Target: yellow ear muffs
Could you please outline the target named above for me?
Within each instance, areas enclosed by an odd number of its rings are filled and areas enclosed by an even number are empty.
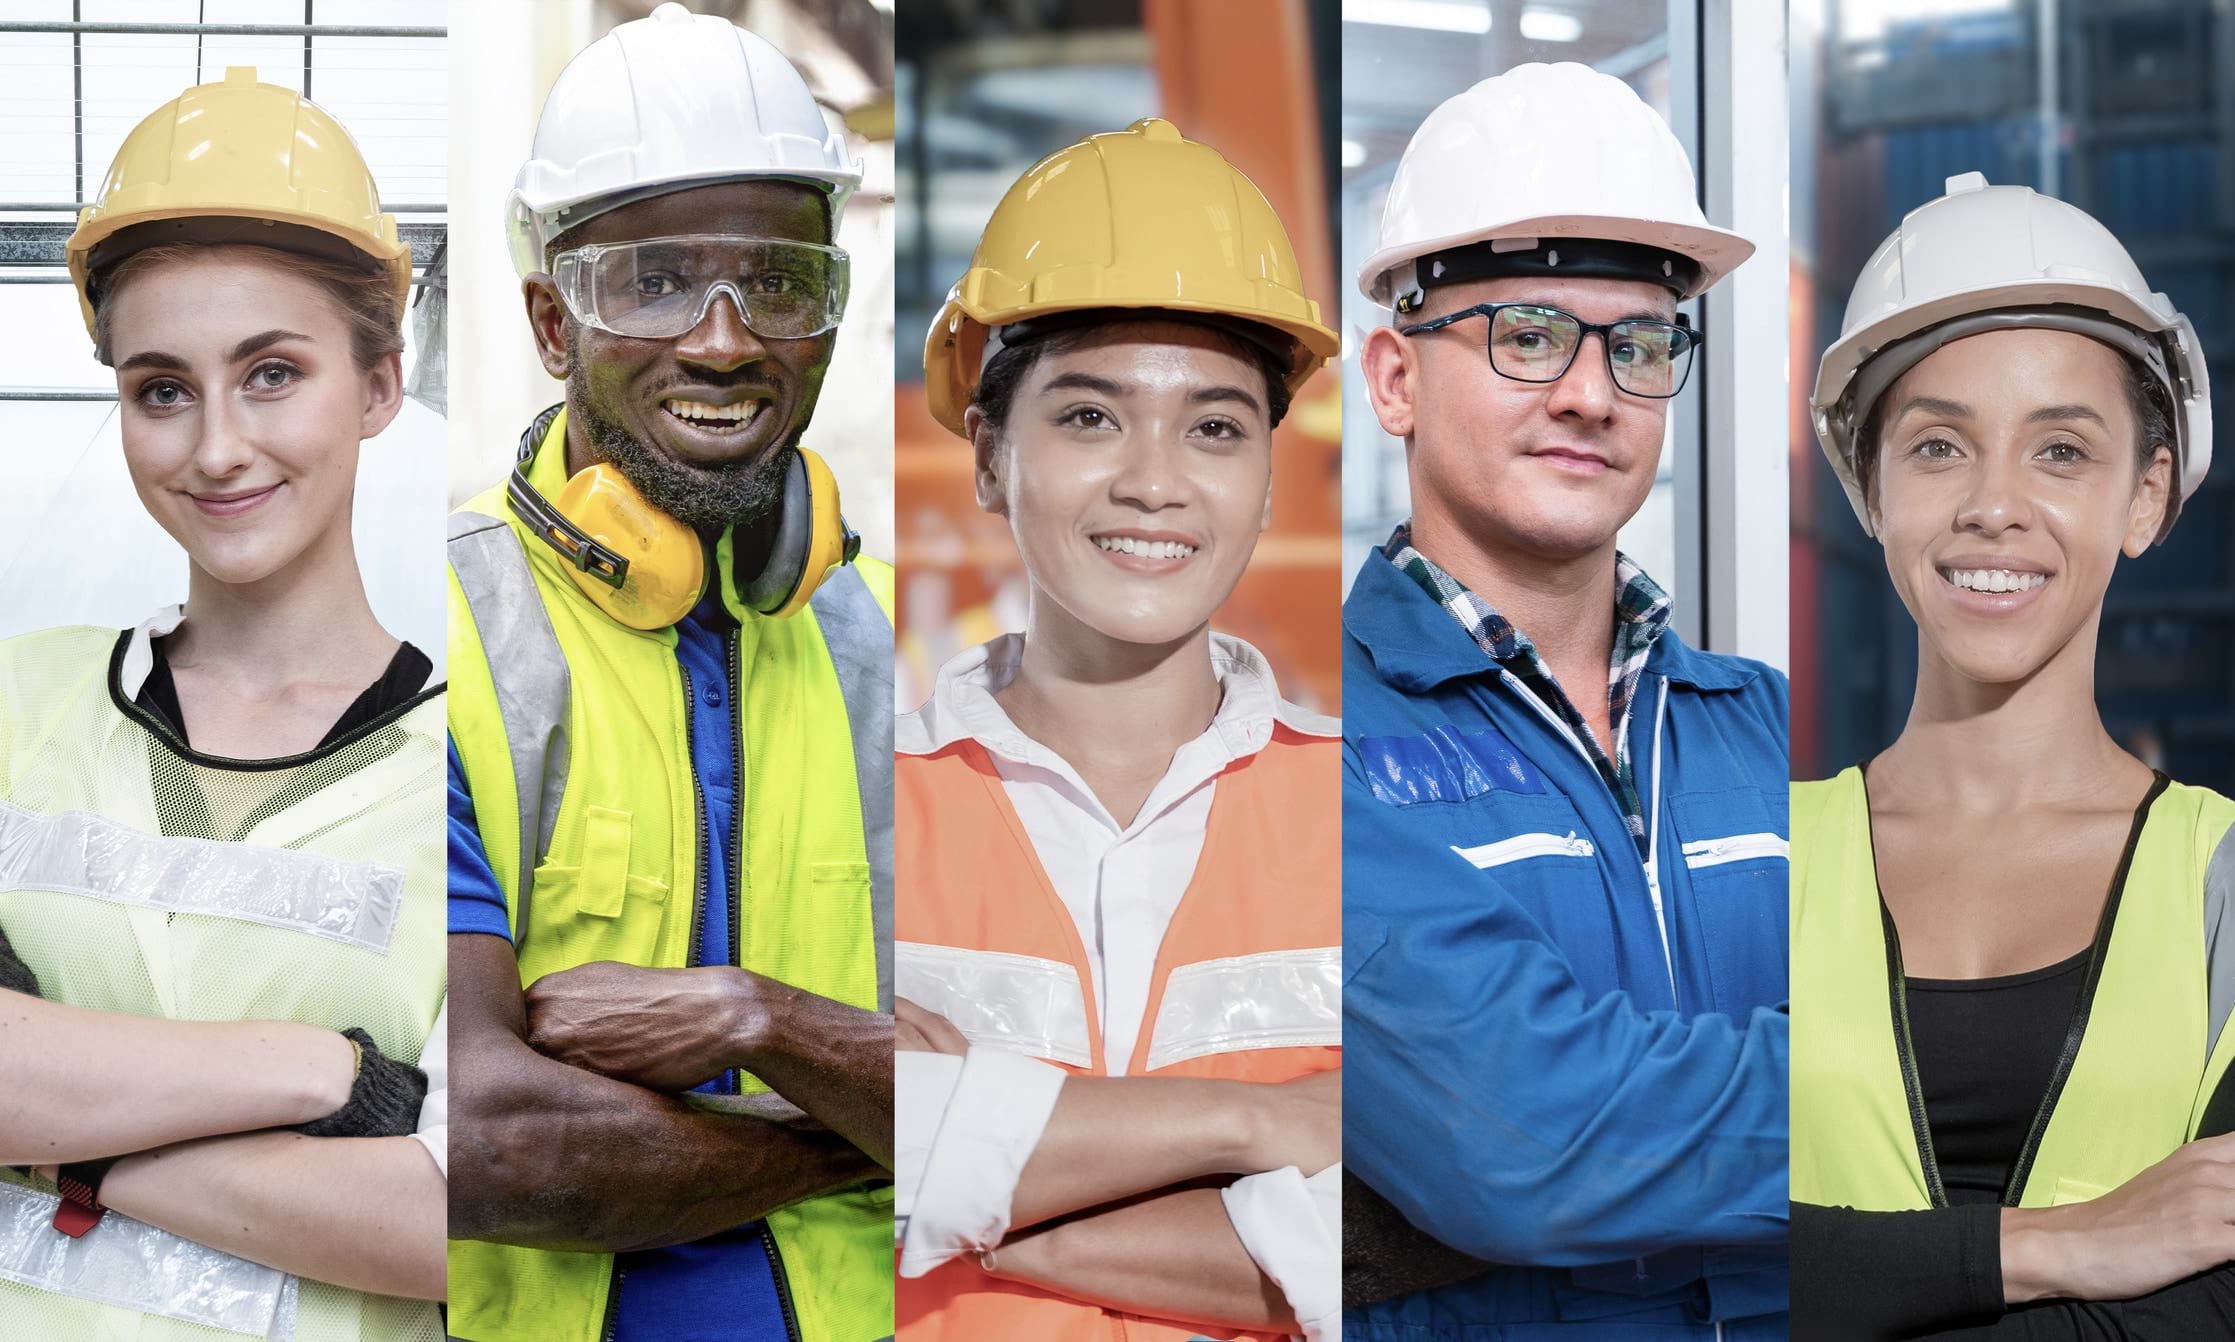
[[[508,482],[507,496],[517,514],[567,562],[567,573],[596,606],[627,627],[648,631],[669,627],[687,615],[703,594],[705,583],[704,547],[694,530],[651,505],[615,467],[599,462],[571,476],[553,504],[531,486],[523,468],[516,468]]]
[[[545,411],[523,436],[506,495],[515,512],[567,562],[569,576],[600,609],[627,627],[648,631],[670,627],[688,615],[705,592],[705,548],[695,530],[651,505],[616,467],[599,462],[570,477],[554,504],[529,483],[526,467],[558,418],[560,406]],[[835,477],[818,454],[799,448],[790,463],[774,541],[762,572],[737,586],[743,603],[761,614],[781,619],[802,610],[832,569],[855,559],[860,537],[843,521]]]
[[[776,538],[765,566],[757,576],[739,582],[739,593],[745,605],[769,617],[786,618],[802,609],[832,570],[855,559],[859,550],[859,536],[846,525],[840,510],[839,492],[834,475],[818,454],[804,448],[797,450],[788,471]]]

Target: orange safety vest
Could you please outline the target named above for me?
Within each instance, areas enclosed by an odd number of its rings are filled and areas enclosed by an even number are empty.
[[[1201,856],[1163,939],[1128,1074],[1276,1083],[1340,1066],[1340,740],[1306,735],[1277,722],[1270,742],[1218,774]],[[1107,1075],[1088,959],[1071,915],[1048,879],[985,748],[965,738],[931,755],[900,755],[895,775],[897,880],[896,937],[902,968],[900,996],[909,996],[911,960],[950,985],[948,1002],[919,985],[917,1003],[947,1015],[975,1039],[1006,1032],[1004,1044],[1086,1075]],[[966,1256],[896,1286],[898,1342],[1182,1342],[1196,1337],[1261,1338],[1271,1335],[1172,1324],[1088,1305],[987,1276]],[[973,1014],[964,994],[998,1005]]]

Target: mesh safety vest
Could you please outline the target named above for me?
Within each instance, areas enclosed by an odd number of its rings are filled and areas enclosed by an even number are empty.
[[[443,710],[439,685],[334,743],[289,759],[236,763],[190,752],[127,694],[150,665],[147,632],[68,628],[0,642],[0,923],[52,1001],[177,1021],[289,1020],[331,1029],[363,1027],[389,1056],[415,1062],[435,1021],[446,985]],[[129,1338],[137,1342],[203,1342],[232,1333],[305,1342],[441,1342],[438,1307],[296,1279],[111,1213],[82,1240],[69,1240],[48,1227],[55,1199],[0,1171],[0,1339]]]
[[[1277,726],[1267,746],[1232,763],[1217,779],[1201,856],[1164,936],[1128,1074],[1280,1082],[1340,1066],[1340,741]],[[895,780],[898,846],[909,891],[896,928],[900,995],[946,1017],[976,1045],[1011,1049],[1087,1075],[1108,1075],[1087,957],[1071,916],[1048,879],[991,759],[977,742],[962,739],[933,754],[900,756]],[[1181,1342],[1198,1336],[1255,1337],[1259,1334],[1175,1325],[1099,1308],[987,1276],[967,1256],[898,1285],[897,1314],[901,1342],[978,1342],[1011,1338],[1045,1342]]]
[[[701,900],[732,895],[704,889],[685,690],[672,629],[640,633],[608,618],[575,588],[560,559],[516,518],[497,487],[453,515],[450,544],[450,730],[472,793],[482,840],[507,902],[522,984],[597,959],[666,968],[690,965]],[[832,575],[799,615],[777,621],[749,611],[736,594],[727,533],[716,550],[724,602],[739,621],[730,656],[741,763],[738,831],[730,835],[737,965],[852,1006],[890,1010],[892,665],[891,568],[865,559]],[[769,1215],[773,1266],[803,1342],[868,1342],[891,1334],[892,1186],[884,1184],[830,1193]],[[614,1302],[614,1256],[453,1241],[450,1258],[451,1331],[474,1342],[599,1342]],[[530,467],[530,480],[550,498],[563,485],[565,415],[557,416]],[[747,1075],[746,1094],[768,1089]]]
[[[2234,946],[2214,957],[2206,935],[2208,906],[2228,899],[2212,860],[2235,823],[2235,802],[2204,789],[2165,783],[2146,806],[2102,919],[2071,1033],[2005,1197],[2006,1206],[2045,1207],[2092,1199],[2117,1187],[2193,1138],[2213,1089],[2235,1056],[2235,1033],[2222,1029],[2235,983]],[[1945,1205],[1908,1036],[1899,943],[1879,897],[1862,772],[1851,768],[1829,781],[1792,786],[1792,1196],[1797,1201],[1867,1210],[1915,1210]]]

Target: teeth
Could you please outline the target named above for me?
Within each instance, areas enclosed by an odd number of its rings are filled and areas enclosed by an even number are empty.
[[[750,401],[728,405],[717,405],[677,399],[667,399],[662,402],[663,408],[676,417],[696,422],[739,423],[749,420],[756,414],[762,402]]]
[[[2047,575],[2034,572],[2022,572],[1998,569],[1974,570],[1950,570],[1944,571],[1951,584],[1970,590],[1992,593],[2019,592],[2039,587],[2047,581]]]
[[[1196,547],[1179,542],[1169,541],[1153,541],[1130,537],[1099,536],[1092,538],[1095,544],[1106,551],[1159,559],[1180,559],[1195,554]]]

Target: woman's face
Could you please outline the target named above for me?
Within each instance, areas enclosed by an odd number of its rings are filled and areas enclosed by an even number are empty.
[[[2067,331],[2023,329],[1980,334],[1952,342],[1920,362],[1886,392],[1873,508],[1891,579],[1928,646],[1970,680],[2002,684],[2029,676],[2096,621],[2118,555],[2139,556],[2155,536],[2170,480],[2170,454],[2161,449],[2145,473],[2137,473],[2136,434],[2120,354],[2093,339]]]
[[[110,300],[109,322],[126,462],[141,502],[201,570],[226,583],[253,583],[284,568],[323,537],[346,540],[360,441],[383,430],[400,407],[400,363],[393,355],[366,372],[353,363],[349,325],[336,299],[315,282],[254,251],[213,250],[207,254],[158,264],[131,276]]]
[[[1227,337],[1185,322],[1115,322],[1081,343],[1042,355],[1025,374],[1000,434],[970,420],[978,458],[979,505],[1008,520],[1036,598],[1050,599],[1072,618],[1112,639],[1145,644],[1171,643],[1199,630],[1232,592],[1270,515],[1271,437],[1265,373]]]

